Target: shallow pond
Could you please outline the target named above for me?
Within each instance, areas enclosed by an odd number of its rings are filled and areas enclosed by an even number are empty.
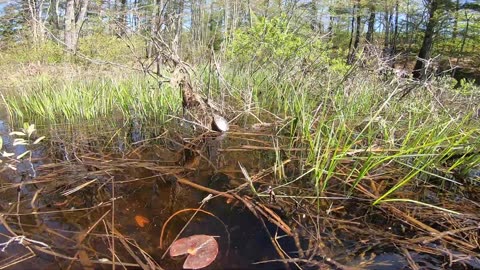
[[[318,215],[305,206],[308,199],[289,198],[286,190],[278,189],[276,201],[270,187],[282,185],[280,179],[296,177],[302,173],[294,157],[300,158],[300,152],[287,157],[277,146],[289,143],[269,130],[233,130],[227,134],[208,133],[192,136],[177,130],[154,127],[134,127],[117,123],[107,125],[99,120],[99,124],[51,126],[38,127],[37,136],[48,137],[41,143],[29,148],[32,152],[31,158],[13,164],[17,171],[3,167],[0,177],[0,268],[19,269],[112,269],[113,262],[117,265],[114,269],[181,269],[185,257],[171,259],[166,248],[177,238],[200,234],[215,236],[219,246],[219,253],[209,269],[408,269],[412,261],[422,269],[440,269],[449,268],[442,257],[414,251],[399,252],[377,235],[368,238],[369,232],[384,228],[383,236],[388,239],[390,232],[404,230],[405,235],[410,230],[398,222],[359,207],[359,201],[332,194],[328,205],[319,205],[318,209],[328,208],[334,213],[337,208],[339,215]],[[8,124],[2,120],[0,127],[6,150],[18,154],[26,150],[27,146],[13,146]],[[473,257],[466,263],[449,265],[455,269],[473,269],[480,266],[477,258]],[[288,187],[299,194],[314,187],[308,183]],[[373,226],[369,229],[355,231],[355,226],[369,223]],[[211,190],[217,192],[209,201],[205,200]],[[241,167],[254,179],[250,184]],[[433,244],[427,250],[438,248]]]

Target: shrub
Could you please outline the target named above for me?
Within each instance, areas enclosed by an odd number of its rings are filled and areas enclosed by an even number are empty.
[[[344,64],[344,52],[341,50],[333,51],[329,43],[319,37],[308,35],[308,30],[303,27],[292,27],[286,16],[281,16],[272,18],[256,18],[251,28],[240,28],[234,33],[233,42],[228,46],[227,58],[233,62],[244,64],[248,63],[261,65],[270,64],[277,66],[295,66],[299,64],[305,66],[312,66],[314,69],[317,66],[331,66],[333,70],[341,73],[347,70],[348,66]]]

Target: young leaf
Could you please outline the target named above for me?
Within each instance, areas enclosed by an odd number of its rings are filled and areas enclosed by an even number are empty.
[[[21,159],[22,158],[26,155],[30,153],[30,150],[27,150],[27,151],[23,153],[18,156],[17,155],[17,159]]]
[[[3,151],[2,156],[3,157],[9,157],[14,156],[14,153],[11,153]]]
[[[35,126],[36,125],[32,124],[30,125],[29,125],[27,129],[27,134],[29,138],[35,130]]]
[[[9,135],[12,136],[14,135],[19,136],[26,136],[26,134],[22,132],[16,131],[12,131],[14,132],[10,132]]]
[[[33,144],[37,144],[45,138],[45,136],[42,136],[38,138],[33,142]]]
[[[19,138],[15,139],[14,138],[13,146],[20,145],[26,145],[28,144],[26,140]]]

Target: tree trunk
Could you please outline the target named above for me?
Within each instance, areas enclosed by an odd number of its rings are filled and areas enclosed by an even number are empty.
[[[181,47],[182,34],[183,30],[183,25],[184,1],[182,0],[177,0],[176,3],[176,13],[177,19],[175,31],[175,36],[173,42],[173,51],[174,51],[176,55],[180,55]]]
[[[72,54],[75,50],[74,37],[75,26],[74,25],[75,16],[74,11],[74,0],[67,0],[66,4],[65,15],[65,24],[64,37],[64,41],[68,51],[72,52]]]
[[[197,47],[200,39],[201,27],[200,1],[198,0],[192,0],[191,3],[191,30],[193,45],[195,47]]]
[[[409,33],[413,31],[410,30],[410,0],[408,0],[406,6],[406,26],[405,37],[405,41],[408,45],[407,44],[407,49],[406,54],[409,55],[411,51],[412,41],[413,37],[412,39],[413,34]],[[407,64],[407,61],[405,61],[405,68]]]
[[[470,21],[470,17],[468,16],[467,11],[465,11],[466,25],[465,31],[462,35],[462,40],[461,45],[457,58],[456,63],[451,76],[454,77],[460,62],[463,58],[464,48],[468,34]]]
[[[147,45],[147,58],[149,59],[153,57],[154,51],[154,41],[153,41],[155,37],[157,32],[159,11],[160,9],[157,0],[153,0],[153,6],[150,23],[150,36]]]
[[[80,10],[75,19],[75,33],[74,37],[75,51],[78,43],[78,39],[80,34],[81,29],[86,18],[88,5],[89,4],[89,0],[81,0],[80,5]]]
[[[452,33],[452,38],[454,42],[456,38],[458,33],[458,17],[460,5],[460,1],[458,0],[456,0],[455,9],[454,19]]]
[[[384,17],[385,29],[384,46],[385,49],[389,48],[390,34],[391,17],[391,13],[389,9],[389,8],[386,7],[386,9]]]
[[[349,64],[353,63],[353,55],[355,54],[354,49],[355,48],[352,48],[353,39],[354,37],[355,21],[356,15],[355,17],[356,8],[356,4],[355,4],[352,10],[351,26],[350,33],[350,38],[348,48],[349,48],[349,52],[347,56],[347,64]]]
[[[64,41],[67,48],[73,55],[76,51],[78,40],[79,34],[84,22],[86,18],[88,4],[88,0],[81,0],[80,5],[80,9],[76,17],[75,14],[75,0],[67,0],[65,12],[65,28]]]
[[[433,43],[434,32],[437,24],[437,18],[434,16],[438,8],[438,0],[429,0],[429,17],[424,37],[421,48],[419,52],[418,57],[413,72],[413,77],[417,79],[424,78],[426,74],[425,69],[425,60],[428,60],[430,56]]]
[[[268,11],[270,6],[270,2],[269,0],[265,0],[264,3],[264,12],[263,17],[267,18],[268,16]]]
[[[466,11],[465,10],[466,24],[466,25],[464,33],[462,35],[462,39],[461,46],[458,58],[462,57],[464,50],[465,45],[468,34],[470,22],[470,17],[468,17],[468,15]]]
[[[349,64],[352,64],[355,60],[356,55],[359,44],[360,38],[361,21],[360,4],[360,0],[357,0],[356,9],[356,30],[355,39],[353,44],[353,48],[351,54],[349,58]]]
[[[240,13],[240,5],[238,0],[234,0],[232,4],[233,8],[232,9],[231,16],[230,33],[233,33],[238,26]]]
[[[334,21],[334,17],[330,11],[329,16],[329,21],[327,29],[327,33],[329,38],[329,41],[331,41],[333,37],[333,33],[334,27],[333,29]]]
[[[134,31],[138,31],[138,27],[139,17],[137,12],[133,12],[132,15],[131,26],[133,30]],[[139,1],[138,0],[134,0],[133,8],[134,10],[138,10]]]
[[[127,22],[126,24],[127,18],[127,9],[126,4],[127,6],[127,1],[125,0],[120,0],[120,6],[119,13],[117,21],[118,25],[118,35],[123,36],[126,34],[127,26]]]
[[[45,28],[44,23],[42,20],[42,16],[43,2],[42,0],[39,4],[36,0],[28,0],[29,21],[29,22],[31,29],[33,43],[37,45],[43,43],[44,39]]]
[[[370,8],[370,15],[368,20],[368,24],[366,36],[366,40],[370,45],[373,41],[373,37],[375,21],[375,7],[373,4]]]
[[[202,46],[206,46],[208,39],[208,17],[205,15],[209,12],[206,11],[207,6],[206,8],[207,3],[206,0],[200,0],[200,7],[199,5],[200,13],[200,26],[201,24],[200,33],[200,39]]]
[[[310,26],[311,24],[311,29],[315,32],[319,32],[321,29],[321,24],[319,20],[318,19],[318,4],[316,0],[312,0],[311,4],[310,13],[311,18]]]
[[[394,28],[394,32],[392,42],[392,53],[395,54],[397,50],[398,29],[399,13],[399,0],[396,0],[395,5],[395,13]]]
[[[229,2],[232,0],[225,0],[224,3],[224,26],[224,31],[223,31],[225,39],[226,38],[228,38],[229,24],[230,11]]]
[[[59,4],[60,0],[51,0],[50,6],[49,9],[49,20],[50,22],[54,27],[57,31],[53,32],[56,34],[58,30],[59,31],[61,30],[60,27],[60,23]]]

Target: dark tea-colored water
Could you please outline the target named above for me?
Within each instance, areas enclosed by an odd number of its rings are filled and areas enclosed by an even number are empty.
[[[207,269],[288,269],[365,269],[410,269],[410,261],[414,261],[422,269],[473,269],[480,266],[474,257],[466,264],[446,265],[444,259],[412,251],[402,253],[378,237],[366,238],[360,233],[338,233],[346,227],[366,223],[385,228],[385,238],[389,234],[388,230],[403,230],[402,224],[393,222],[377,214],[364,219],[369,213],[357,207],[358,203],[347,198],[338,201],[338,207],[347,210],[342,216],[319,215],[303,207],[310,200],[302,197],[301,189],[314,188],[310,183],[289,187],[300,195],[289,200],[273,200],[268,191],[273,186],[282,184],[280,178],[296,177],[302,170],[294,166],[288,167],[282,172],[271,169],[282,156],[272,145],[273,133],[231,131],[227,134],[211,133],[193,136],[191,132],[156,127],[137,129],[127,125],[71,125],[39,127],[31,141],[40,136],[47,136],[39,145],[13,145],[14,137],[9,135],[12,130],[5,121],[0,121],[0,134],[3,138],[4,150],[18,155],[30,149],[31,154],[20,160],[3,159],[0,180],[0,268],[17,269],[112,269],[113,259],[117,269],[181,269],[185,257],[171,258],[166,249],[175,239],[200,234],[215,236],[219,249],[216,259]],[[271,220],[250,208],[268,205],[269,216],[280,218],[297,233],[298,239],[289,236]],[[203,200],[211,193],[195,187],[195,185],[247,198],[251,205],[218,194],[207,201]],[[241,164],[251,176],[260,176],[251,186],[240,169]],[[340,221],[341,216],[350,223]],[[280,189],[276,196],[283,195]]]

